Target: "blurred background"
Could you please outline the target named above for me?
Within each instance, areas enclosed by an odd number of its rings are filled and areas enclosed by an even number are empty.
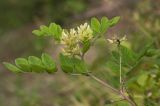
[[[30,55],[40,56],[42,52],[46,52],[52,55],[56,59],[58,59],[58,53],[60,49],[51,38],[39,38],[30,33],[41,25],[47,25],[52,22],[62,25],[65,28],[75,27],[75,26],[90,20],[91,17],[95,17],[100,18],[104,16],[111,18],[115,16],[121,16],[121,20],[119,24],[108,31],[105,38],[107,38],[116,34],[119,36],[127,35],[128,42],[126,42],[126,45],[138,52],[152,39],[154,39],[155,48],[160,49],[160,0],[22,0],[0,0],[0,106],[129,106],[124,102],[117,104],[110,104],[111,100],[119,100],[119,98],[113,94],[107,89],[91,79],[84,76],[69,76],[60,71],[54,75],[44,74],[38,74],[32,73],[17,75],[5,69],[1,62],[5,61],[14,62],[14,59],[18,57],[26,57]],[[102,40],[99,40],[91,49],[87,54],[85,58],[90,65],[93,72],[96,76],[105,81],[107,81],[116,87],[118,82],[116,77],[112,77],[115,75],[108,71],[106,65],[106,61],[109,55],[108,51],[112,47]],[[129,87],[136,95],[136,100],[140,106],[160,106],[160,69],[155,71],[156,79],[152,79],[150,83],[143,86],[139,85],[135,82],[130,83]],[[144,66],[148,71],[151,68],[146,68],[151,66],[153,63],[155,66],[155,61],[147,60]],[[160,63],[160,57],[157,57],[156,64]]]

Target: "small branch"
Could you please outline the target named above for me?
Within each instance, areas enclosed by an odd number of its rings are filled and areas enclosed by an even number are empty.
[[[108,88],[109,88],[113,91],[118,94],[120,94],[119,90],[116,89],[107,83],[101,80],[92,74],[90,73],[88,73],[89,76],[95,80]]]

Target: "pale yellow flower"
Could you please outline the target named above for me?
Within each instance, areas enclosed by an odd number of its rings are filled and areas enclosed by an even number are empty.
[[[85,24],[81,25],[78,27],[77,28],[78,31],[77,32],[80,40],[83,41],[91,40],[93,37],[93,32],[89,25],[87,23],[83,23]]]
[[[65,45],[64,46],[63,50],[62,48],[63,54],[68,55],[80,55],[82,51],[81,50],[82,44],[81,46],[82,42],[90,40],[93,38],[92,32],[93,34],[93,32],[90,27],[86,22],[84,25],[80,25],[80,26],[76,28],[78,29],[70,29],[69,31],[65,30],[64,29],[62,33],[61,44]]]
[[[75,55],[80,54],[80,48],[78,44],[79,40],[78,41],[77,31],[76,33],[75,29],[70,29],[70,31],[69,32],[64,30],[63,31],[62,33],[61,44],[65,45],[64,46],[63,50],[62,50],[65,55]]]

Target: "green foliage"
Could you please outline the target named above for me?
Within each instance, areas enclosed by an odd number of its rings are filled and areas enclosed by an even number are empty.
[[[28,59],[22,58],[18,58],[15,60],[15,64],[22,70],[23,70],[27,72],[27,71],[31,71],[30,65],[29,64],[27,60]]]
[[[54,61],[51,57],[50,55],[49,57],[49,55],[45,53],[41,55],[43,56],[40,58],[42,58],[42,62],[44,65],[44,66],[48,73],[53,73],[57,70],[56,65]]]
[[[33,56],[29,56],[28,59],[28,60],[24,58],[17,58],[15,61],[16,66],[13,65],[9,63],[5,62],[4,63],[4,64],[7,68],[13,72],[17,73],[26,72],[37,72],[35,73],[45,72],[45,71],[49,73],[53,73],[57,71],[56,65],[54,61],[52,59],[48,54],[44,53],[41,57],[42,57],[41,59],[37,57]]]
[[[28,61],[31,66],[31,70],[35,72],[43,72],[44,71],[44,67],[42,63],[41,59],[40,59],[37,57],[33,56],[29,56],[28,59]]]
[[[110,23],[108,18],[106,17],[102,17],[101,22],[100,32],[103,34],[105,33],[109,26],[109,22]]]
[[[119,65],[115,62],[113,61],[109,61],[106,63],[106,67],[110,69],[114,72],[117,73],[119,69]]]
[[[138,77],[137,82],[141,87],[142,85],[142,87],[146,85],[146,82],[148,78],[148,73],[146,73],[144,72],[143,74]]]
[[[21,73],[22,71],[17,67],[7,62],[5,62],[3,63],[8,70],[10,70],[15,73]]]
[[[153,41],[151,41],[151,42],[144,46],[144,48],[142,48],[141,53],[140,51],[138,59],[140,59],[144,56],[149,54],[147,53],[150,48],[151,50],[151,48],[153,45]]]
[[[120,18],[121,17],[117,16],[115,17],[110,20],[109,21],[109,26],[112,27],[114,26],[119,22]]]
[[[60,54],[60,61],[62,70],[66,73],[73,74],[84,74],[88,73],[88,70],[86,65],[84,61],[77,58],[76,57],[72,57],[66,56],[62,54]]]
[[[94,32],[94,34],[95,36],[99,34],[102,35],[108,30],[108,28],[112,27],[118,23],[120,19],[120,17],[116,16],[118,17],[115,17],[109,20],[107,17],[102,17],[102,19],[100,21],[96,18],[92,18],[91,21],[91,27]]]
[[[89,49],[91,45],[91,42],[89,41],[85,41],[81,43],[83,43],[82,53],[85,54]]]
[[[94,32],[94,34],[100,33],[100,26],[101,26],[99,21],[97,20],[99,19],[93,18],[91,20],[91,27]]]
[[[49,27],[49,32],[52,36],[53,34],[54,39],[56,40],[60,40],[62,34],[62,30],[61,26],[54,23],[51,23]]]
[[[34,30],[32,33],[38,36],[52,36],[56,41],[60,41],[60,40],[62,33],[62,28],[60,27],[61,26],[54,23],[52,23],[49,25],[49,27],[43,25],[39,27],[41,28],[37,30]]]
[[[119,56],[120,58],[119,51],[121,53],[121,57],[123,61],[122,60],[122,65],[126,67],[130,67],[134,65],[137,61],[137,54],[130,49],[124,46],[120,46],[120,51],[115,50],[117,51],[112,51],[112,58],[111,56],[112,61],[113,61],[118,64],[119,64]]]

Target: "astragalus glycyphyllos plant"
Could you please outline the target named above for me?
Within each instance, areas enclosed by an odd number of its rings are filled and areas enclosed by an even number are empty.
[[[145,47],[144,48],[141,53],[136,53],[121,44],[122,42],[126,40],[126,36],[122,37],[123,38],[114,37],[111,39],[105,39],[104,35],[108,29],[112,27],[118,23],[120,19],[120,17],[115,17],[111,19],[106,18],[108,17],[104,17],[99,20],[96,18],[92,18],[90,24],[86,23],[83,24],[75,28],[67,29],[62,29],[61,26],[54,23],[52,23],[48,26],[40,26],[40,29],[34,30],[33,33],[34,34],[38,36],[49,36],[53,38],[55,40],[56,44],[62,45],[62,49],[60,53],[59,54],[60,65],[63,72],[70,75],[83,75],[91,78],[97,81],[101,84],[112,90],[113,92],[121,97],[120,101],[124,100],[128,102],[131,106],[137,106],[137,104],[134,99],[134,97],[127,88],[126,79],[129,74],[130,76],[131,71],[140,63],[142,58],[148,54],[148,51],[151,47],[153,43],[154,42],[152,42]],[[116,50],[112,51],[112,59],[107,64],[108,68],[113,66],[118,69],[117,72],[119,71],[118,76],[119,74],[119,88],[116,88],[106,82],[103,81],[92,74],[92,72],[87,65],[85,61],[84,57],[87,52],[94,43],[100,38],[104,39],[109,42],[114,44],[115,46],[116,44]],[[15,65],[11,64],[7,62],[4,62],[4,64],[7,68],[13,72],[18,73],[25,73],[29,72],[42,73],[46,72],[50,74],[54,73],[57,71],[57,67],[55,62],[52,58],[51,56],[46,53],[43,53],[41,57],[41,58],[33,56],[29,56],[28,59],[24,58],[17,58],[15,61]],[[145,77],[146,78],[148,78],[147,73]],[[113,102],[114,104],[114,99]]]

